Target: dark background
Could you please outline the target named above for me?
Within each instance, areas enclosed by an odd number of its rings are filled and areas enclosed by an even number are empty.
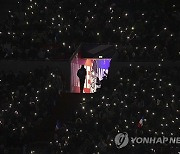
[[[11,10],[16,10],[16,9],[18,5],[18,1],[22,1],[20,0],[0,0],[0,23],[4,21],[6,18],[8,14],[8,11]]]

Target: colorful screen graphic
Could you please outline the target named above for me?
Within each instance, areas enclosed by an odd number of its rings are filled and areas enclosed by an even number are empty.
[[[79,79],[77,76],[77,71],[80,69],[81,65],[84,65],[85,69],[86,67],[87,74],[84,86],[84,93],[92,93],[96,92],[97,88],[101,88],[100,87],[99,81],[103,79],[104,75],[105,77],[107,73],[108,75],[108,68],[110,67],[110,63],[111,59],[82,59],[78,57],[78,53],[74,58],[71,63],[71,92],[75,93],[79,93],[80,91],[80,86]]]

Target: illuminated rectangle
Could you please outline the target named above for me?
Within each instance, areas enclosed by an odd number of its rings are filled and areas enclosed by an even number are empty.
[[[77,76],[77,72],[81,66],[82,65],[84,65],[87,72],[86,78],[84,86],[84,93],[92,93],[96,92],[97,88],[98,88],[101,86],[96,84],[98,80],[102,80],[105,75],[108,74],[108,70],[110,66],[110,63],[111,59],[84,59],[80,58],[78,54],[73,58],[73,59],[71,62],[71,92],[75,93],[79,93],[80,92],[80,88],[79,79]]]

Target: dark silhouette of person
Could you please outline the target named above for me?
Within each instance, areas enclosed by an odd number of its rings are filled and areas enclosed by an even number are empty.
[[[79,77],[80,83],[80,93],[83,93],[84,86],[86,74],[86,68],[85,70],[84,66],[83,64],[79,70],[78,69],[77,76]]]

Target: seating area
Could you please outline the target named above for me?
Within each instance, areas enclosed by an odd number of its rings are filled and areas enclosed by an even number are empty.
[[[179,68],[164,68],[160,66],[153,67],[133,66],[129,66],[129,68],[122,68],[114,75],[113,80],[109,79],[104,79],[102,87],[97,93],[90,97],[84,97],[78,110],[74,112],[74,119],[65,123],[60,121],[57,122],[58,129],[55,130],[54,139],[50,144],[60,153],[84,153],[88,154],[97,153],[102,153],[113,154],[118,153],[114,140],[115,136],[120,132],[128,132],[128,134],[134,137],[138,136],[142,136],[146,137],[151,136],[157,137],[162,136],[170,137],[179,135],[180,127],[180,122],[179,118],[180,112],[180,98],[179,94],[180,88],[179,75]],[[160,145],[148,144],[150,145],[142,144],[128,144],[126,149],[121,149],[121,152],[131,154],[141,153],[145,154],[162,153],[171,153],[175,154],[179,150],[180,150],[178,145]],[[138,123],[143,116],[143,126],[139,128]]]
[[[125,1],[121,0],[100,0],[100,1],[64,0],[59,1],[57,0],[31,0],[27,1],[20,1],[17,5],[17,10],[9,10],[8,15],[8,19],[0,24],[0,55],[1,59],[17,59],[40,60],[63,59],[68,59],[82,42],[112,44],[116,47],[119,54],[119,61],[155,61],[178,60],[180,59],[180,45],[179,47],[180,37],[179,29],[180,13],[178,3],[177,1],[167,1],[159,0],[155,1],[147,0],[140,0],[136,1],[132,0]]]
[[[119,153],[126,154],[178,154],[180,150],[180,137],[178,138],[180,130],[180,27],[180,8],[178,0],[84,0],[19,0],[15,6],[15,0],[8,0],[7,2],[0,2],[0,154],[115,154]],[[177,138],[177,143],[165,143],[151,144],[132,142],[132,137]],[[12,1],[13,9],[3,9],[3,13],[7,12],[6,20],[1,20],[2,3],[6,6]],[[83,68],[83,73],[76,73]],[[96,91],[92,88],[92,86],[98,87]],[[81,86],[81,93],[71,93],[78,92]],[[99,63],[94,61],[100,59]]]
[[[34,142],[35,134],[32,134],[32,130],[36,127],[41,124],[44,119],[52,115],[52,112],[55,106],[59,101],[59,96],[63,89],[62,77],[61,73],[58,68],[53,70],[49,68],[42,69],[37,69],[31,72],[25,73],[21,72],[17,73],[9,72],[10,73],[0,72],[0,101],[1,99],[0,108],[0,132],[1,130],[0,139],[0,153],[16,153],[12,151],[7,151],[13,147],[16,148],[22,147],[30,142]]]

